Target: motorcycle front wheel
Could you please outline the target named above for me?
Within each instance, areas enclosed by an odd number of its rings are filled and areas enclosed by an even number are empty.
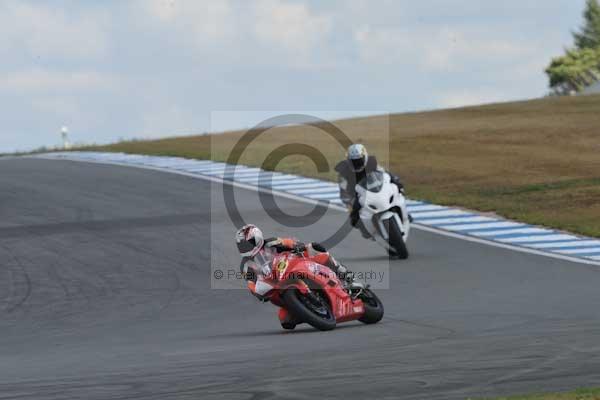
[[[363,302],[364,307],[365,311],[363,315],[359,320],[361,322],[367,324],[374,324],[378,322],[382,319],[384,314],[384,310],[383,305],[379,298],[369,289],[365,289],[359,297]]]
[[[395,218],[390,218],[384,222],[384,227],[388,230],[388,234],[389,238],[388,241],[393,250],[390,252],[390,256],[396,257],[400,259],[407,259],[409,255],[407,247],[405,242],[403,236],[402,232]]]
[[[284,292],[282,298],[287,310],[298,320],[307,323],[317,329],[323,331],[333,330],[336,326],[336,319],[326,298],[326,294],[319,290],[312,290],[309,294],[305,295],[296,288],[290,288]]]

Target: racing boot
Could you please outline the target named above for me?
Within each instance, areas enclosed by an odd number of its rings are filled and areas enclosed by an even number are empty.
[[[343,275],[343,279],[342,280],[344,287],[349,293],[354,294],[359,293],[366,289],[365,284],[356,280],[355,279],[355,275],[353,272],[349,271],[342,264],[340,268],[346,271]],[[339,275],[342,273],[338,273],[338,277]]]
[[[323,264],[325,265],[334,272],[341,281],[345,288],[347,288],[353,283],[355,278],[354,273],[350,271],[342,264],[337,261],[333,256],[329,254],[327,261]]]
[[[356,280],[355,273],[351,271],[347,270],[347,268],[341,264],[339,264],[338,271],[338,275],[343,283],[345,288],[351,292],[357,291],[357,290],[361,291],[369,287],[364,284]]]

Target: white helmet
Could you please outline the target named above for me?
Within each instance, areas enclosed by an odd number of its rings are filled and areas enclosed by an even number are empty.
[[[356,172],[359,172],[365,169],[368,159],[368,154],[366,148],[361,144],[354,144],[349,147],[347,153],[347,159],[351,162],[353,170]]]
[[[236,233],[236,241],[238,249],[241,255],[247,257],[253,257],[262,249],[264,242],[263,233],[259,228],[252,224],[248,224],[239,229]]]

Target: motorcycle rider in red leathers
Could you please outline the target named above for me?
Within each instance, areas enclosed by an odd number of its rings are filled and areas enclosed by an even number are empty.
[[[264,239],[262,231],[254,225],[248,224],[239,229],[236,233],[236,241],[238,249],[243,258],[241,259],[240,269],[244,277],[247,281],[247,286],[251,293],[261,301],[266,299],[255,291],[255,287],[258,275],[257,269],[262,265],[261,259],[264,258],[264,253],[269,252],[280,253],[290,251],[296,251],[300,252],[308,250],[310,258],[316,263],[328,267],[343,281],[347,284],[353,282],[353,274],[347,270],[344,266],[335,260],[321,244],[314,242],[307,244],[303,243],[291,238],[278,238],[276,237]],[[279,313],[279,318],[283,327],[287,329],[287,325],[295,325],[295,323],[285,309],[280,308]]]

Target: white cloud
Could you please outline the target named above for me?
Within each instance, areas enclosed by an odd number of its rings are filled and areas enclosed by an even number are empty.
[[[46,91],[55,91],[59,92],[74,91],[105,90],[110,89],[115,87],[115,83],[113,78],[93,71],[83,71],[70,73],[59,71],[51,71],[40,69],[30,69],[0,76],[0,91],[12,91],[16,92],[31,91],[41,92]]]
[[[47,6],[42,3],[12,2],[1,2],[0,7],[0,50],[7,53],[11,50],[19,52],[26,50],[30,56],[68,58],[92,57],[96,58],[106,55],[109,45],[108,33],[109,29],[109,20],[104,14],[95,12],[72,14],[63,9]]]
[[[431,69],[440,69],[445,70],[458,68],[465,63],[472,63],[474,59],[483,60],[496,59],[513,59],[527,54],[528,49],[523,45],[502,39],[485,37],[480,32],[474,32],[466,33],[456,29],[444,28],[434,35],[431,41],[425,43],[425,54],[424,67]]]
[[[420,43],[415,43],[409,33],[400,29],[386,28],[373,28],[369,25],[364,25],[354,30],[354,39],[358,47],[359,55],[362,61],[368,64],[394,64],[399,62],[412,63],[413,61],[408,59],[409,53],[413,52],[416,47],[421,47]]]
[[[45,113],[51,115],[63,117],[76,115],[81,113],[81,109],[75,100],[70,98],[51,96],[39,96],[32,99],[31,104],[34,109],[38,112]]]
[[[540,9],[538,0],[511,0],[491,2],[467,0],[394,1],[346,0],[323,1],[309,0],[145,0],[97,2],[18,0],[0,2],[0,94],[4,131],[27,132],[18,146],[37,146],[44,143],[31,134],[45,129],[54,132],[64,122],[80,133],[80,140],[102,142],[112,140],[118,135],[181,133],[209,126],[205,116],[212,109],[268,109],[279,108],[352,110],[370,108],[398,111],[463,105],[544,95],[548,85],[542,67],[572,43],[571,30],[580,24],[584,0],[553,0]],[[241,128],[240,121],[227,121],[226,129]]]
[[[431,71],[440,70],[456,70],[471,63],[475,60],[504,59],[516,58],[526,55],[529,50],[525,45],[498,38],[494,38],[475,30],[464,30],[446,27],[442,28],[420,29],[407,30],[398,28],[372,28],[367,25],[355,30],[354,38],[357,44],[362,61],[371,64],[396,64],[400,63],[411,64]]]
[[[296,68],[320,66],[331,63],[331,59],[325,54],[317,54],[319,49],[325,48],[324,42],[333,28],[333,18],[325,13],[316,13],[305,3],[286,0],[260,0],[245,3],[226,0],[199,1],[185,0],[137,0],[131,8],[132,12],[140,16],[136,23],[144,29],[159,29],[169,36],[176,35],[175,42],[187,50],[205,56],[207,64],[213,61],[223,64],[266,65],[292,66]]]
[[[134,4],[136,9],[141,9],[156,22],[162,23],[164,27],[175,30],[192,39],[192,43],[203,45],[212,43],[212,41],[231,37],[236,32],[237,26],[229,0],[207,1],[183,0],[140,0]]]
[[[313,14],[306,4],[286,2],[279,0],[262,0],[255,3],[256,21],[254,27],[257,37],[264,43],[277,46],[283,49],[288,53],[306,57],[310,51],[328,35],[332,28],[332,20],[329,16]]]
[[[171,136],[199,133],[197,117],[194,113],[190,112],[175,104],[169,105],[157,104],[153,104],[151,112],[145,113],[142,119],[142,127],[141,132],[137,132],[135,136],[146,138],[157,138]]]

